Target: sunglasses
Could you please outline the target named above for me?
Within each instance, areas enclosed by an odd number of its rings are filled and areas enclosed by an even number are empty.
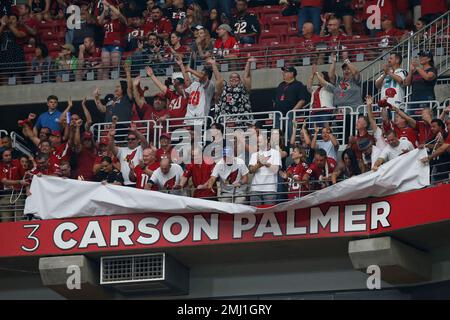
[[[128,141],[132,141],[136,140],[136,138],[128,138]]]

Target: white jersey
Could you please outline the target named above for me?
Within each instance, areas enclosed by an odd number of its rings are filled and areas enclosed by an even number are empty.
[[[127,147],[119,147],[118,150],[117,158],[119,159],[121,168],[121,172],[123,176],[124,180],[124,185],[131,185],[135,183],[131,181],[129,179],[130,168],[129,165],[129,161],[132,161],[136,167],[139,163],[140,159],[142,159],[142,153],[143,149],[140,145],[134,149],[131,149]]]
[[[187,107],[186,118],[203,117],[208,116],[210,111],[211,103],[214,96],[215,90],[215,86],[213,81],[209,80],[205,84],[195,81],[187,88],[185,90],[189,95],[189,99]],[[191,124],[202,123],[202,120],[185,120],[185,124]]]
[[[278,171],[267,167],[263,166],[256,171],[253,176],[251,188],[251,191],[262,192],[276,192],[277,190]],[[278,170],[281,167],[281,159],[280,152],[274,149],[270,149],[272,150],[261,152],[256,152],[251,155],[249,163],[250,166],[255,166],[257,163],[259,157],[268,157],[267,162],[274,166],[278,166]]]
[[[414,147],[410,141],[406,139],[400,139],[399,142],[400,142],[398,146],[394,148],[388,144],[382,151],[379,157],[380,158],[381,158],[386,162],[387,162],[395,158],[404,153],[405,150],[410,151],[414,149]]]
[[[405,95],[405,87],[401,85],[390,76],[388,75],[384,78],[381,90],[381,97],[383,100],[386,96],[386,90],[390,88],[394,88],[397,92],[394,98],[389,98],[388,97],[387,102],[395,106],[399,107],[401,103],[405,102],[404,101]],[[402,80],[405,80],[408,74],[408,72],[403,69],[399,68],[394,71],[394,75],[401,77]],[[382,77],[381,75],[379,79]]]
[[[233,164],[229,166],[224,162],[223,158],[216,164],[211,175],[212,177],[220,178],[221,186],[221,193],[227,193],[232,194],[234,190],[233,183],[241,181],[241,178],[249,173],[249,171],[243,160],[235,157],[233,160]],[[235,189],[235,194],[245,194],[248,186],[244,185]]]
[[[156,169],[153,173],[150,179],[151,182],[158,187],[159,190],[172,190],[175,185],[179,185],[181,177],[184,171],[179,164],[172,163],[169,171],[166,175],[162,173],[161,168]],[[174,190],[171,194],[179,194],[182,192],[178,190]]]

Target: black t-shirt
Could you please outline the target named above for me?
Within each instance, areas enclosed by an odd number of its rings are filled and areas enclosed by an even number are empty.
[[[123,177],[121,172],[120,172],[115,169],[114,169],[109,173],[107,173],[103,171],[98,172],[95,178],[97,179],[95,180],[99,182],[103,181],[107,181],[109,183],[120,182],[123,186],[124,181]]]
[[[276,90],[275,103],[275,111],[281,111],[285,116],[288,111],[293,109],[298,102],[299,101],[304,99],[306,104],[310,99],[310,95],[307,90],[306,86],[304,86],[299,80],[295,80],[290,83],[283,82],[278,86]]]
[[[243,16],[234,16],[232,20],[232,25],[234,32],[234,34],[243,35],[255,33],[259,34],[260,32],[260,24],[256,15],[252,13],[248,13]]]
[[[129,98],[126,93],[120,100],[112,100],[107,103],[106,107],[105,122],[112,122],[112,117],[117,116],[119,122],[127,121],[131,121],[132,112],[132,108],[133,102]]]
[[[437,82],[437,76],[434,80],[428,81],[424,80],[422,76],[416,71],[413,75],[412,84],[412,101],[418,101],[427,97],[431,97],[434,101],[435,95],[434,88]],[[432,72],[438,75],[437,69],[433,67],[423,70],[426,72]]]
[[[179,21],[186,18],[186,8],[179,8],[177,9],[173,7],[166,7],[168,8],[164,9],[164,16],[168,18],[171,22],[172,24],[173,30],[176,30],[177,25]]]

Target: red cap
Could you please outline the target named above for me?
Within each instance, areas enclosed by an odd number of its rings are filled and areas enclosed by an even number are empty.
[[[388,103],[386,99],[383,99],[379,101],[378,104],[379,107],[386,107],[390,108],[393,106],[389,103]]]
[[[56,130],[52,130],[54,131],[51,131],[51,135],[54,136],[62,137],[61,136],[61,132]]]
[[[82,138],[84,139],[82,140],[88,140],[92,139],[93,135],[92,132],[88,131],[85,131],[83,134]]]
[[[99,142],[99,145],[108,145],[109,143],[109,138],[107,137],[102,137]]]

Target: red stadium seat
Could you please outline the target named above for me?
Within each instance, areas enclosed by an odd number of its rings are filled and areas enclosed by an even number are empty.
[[[59,52],[61,48],[61,44],[56,42],[49,42],[51,43],[47,43],[47,47],[49,52],[55,52],[55,51]]]
[[[269,44],[273,42],[281,42],[280,39],[280,37],[278,33],[271,32],[266,30],[264,30],[261,34],[259,39],[259,43],[262,44]]]
[[[28,54],[33,53],[33,55],[35,51],[35,47],[34,46],[29,44],[30,45],[26,45],[24,48],[24,54]]]
[[[290,27],[289,22],[290,21],[285,20],[284,17],[280,17],[276,16],[278,17],[272,17],[270,21],[269,27],[269,31],[278,33],[281,35],[283,35],[287,33]]]
[[[44,20],[42,20],[39,24],[38,28],[41,33],[50,32],[54,31],[53,25],[51,23]]]

